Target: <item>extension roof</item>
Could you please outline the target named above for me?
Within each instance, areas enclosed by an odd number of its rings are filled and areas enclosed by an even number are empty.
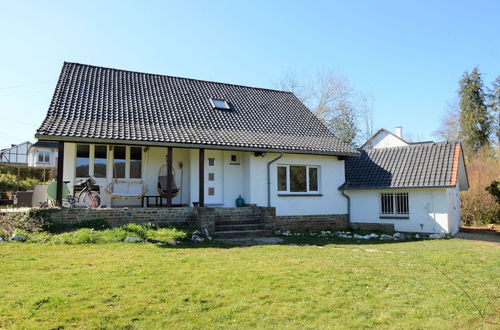
[[[274,151],[298,153],[336,155],[360,155],[357,151],[334,136],[298,99],[293,93],[274,90],[161,75],[143,73],[65,62],[47,115],[36,135],[37,139],[80,142],[126,143],[134,144],[259,151]],[[226,100],[231,106],[231,110],[214,109],[210,98]]]
[[[360,157],[348,158],[345,163],[346,181],[342,188],[347,190],[362,189],[405,188],[444,187],[454,187],[458,181],[460,161],[463,167],[463,157],[460,142],[442,142],[411,145],[403,147],[385,148],[362,150]],[[461,170],[465,173],[465,166]]]
[[[57,149],[58,147],[58,146],[57,142],[42,141],[38,141],[32,145],[31,148],[37,147],[40,148],[48,148]]]

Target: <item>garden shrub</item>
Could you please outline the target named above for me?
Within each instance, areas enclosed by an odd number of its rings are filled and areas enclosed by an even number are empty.
[[[43,182],[36,178],[29,177],[22,180],[18,180],[17,176],[13,174],[8,173],[0,174],[0,192],[15,191],[19,190],[20,191],[32,190],[37,185],[43,184]]]
[[[486,189],[493,181],[498,179],[498,170],[500,167],[499,155],[493,156],[489,150],[481,150],[477,155],[467,162],[466,166],[468,175],[468,179],[470,187],[468,191],[461,192],[461,212],[462,224],[467,225],[482,225],[492,223],[500,223],[500,206]]]

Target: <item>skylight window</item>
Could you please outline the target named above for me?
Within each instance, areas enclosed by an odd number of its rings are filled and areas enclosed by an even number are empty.
[[[213,108],[218,109],[226,110],[230,110],[231,108],[229,104],[226,100],[220,99],[211,98],[210,100],[213,107]]]

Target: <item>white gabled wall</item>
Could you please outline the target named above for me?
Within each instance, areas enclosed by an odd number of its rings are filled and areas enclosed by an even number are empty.
[[[450,191],[455,189],[445,188],[420,188],[416,189],[395,189],[383,190],[379,189],[367,190],[350,190],[345,192],[351,199],[351,222],[356,222],[394,224],[395,230],[399,231],[416,232],[422,232],[454,234],[453,226],[456,226],[455,222],[457,218],[456,212],[454,217],[451,212],[452,206],[455,201]],[[409,196],[409,219],[380,219],[380,193],[384,192],[407,192]],[[459,220],[459,210],[458,212],[458,222]]]
[[[383,148],[400,147],[407,146],[409,145],[396,136],[392,134],[385,131],[381,131],[375,136],[369,144],[370,145],[366,145],[363,149],[372,149]]]

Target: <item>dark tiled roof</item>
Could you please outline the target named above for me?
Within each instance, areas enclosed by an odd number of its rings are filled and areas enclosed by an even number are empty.
[[[56,142],[42,141],[38,141],[32,145],[31,148],[36,147],[53,148],[58,148],[58,143]]]
[[[361,156],[347,159],[345,163],[346,179],[345,189],[364,189],[410,187],[423,187],[452,186],[452,172],[457,170],[454,166],[454,158],[455,150],[460,151],[460,148],[456,148],[457,142],[442,142],[407,146],[403,147],[372,149],[365,151],[361,151]]]
[[[265,150],[341,155],[358,155],[357,151],[338,139],[291,93],[287,92],[175,77],[127,71],[65,62],[47,116],[35,135],[40,139],[83,140],[122,140],[149,143],[180,144],[238,149]],[[213,109],[209,98],[219,98],[229,101],[234,110],[228,111]]]

